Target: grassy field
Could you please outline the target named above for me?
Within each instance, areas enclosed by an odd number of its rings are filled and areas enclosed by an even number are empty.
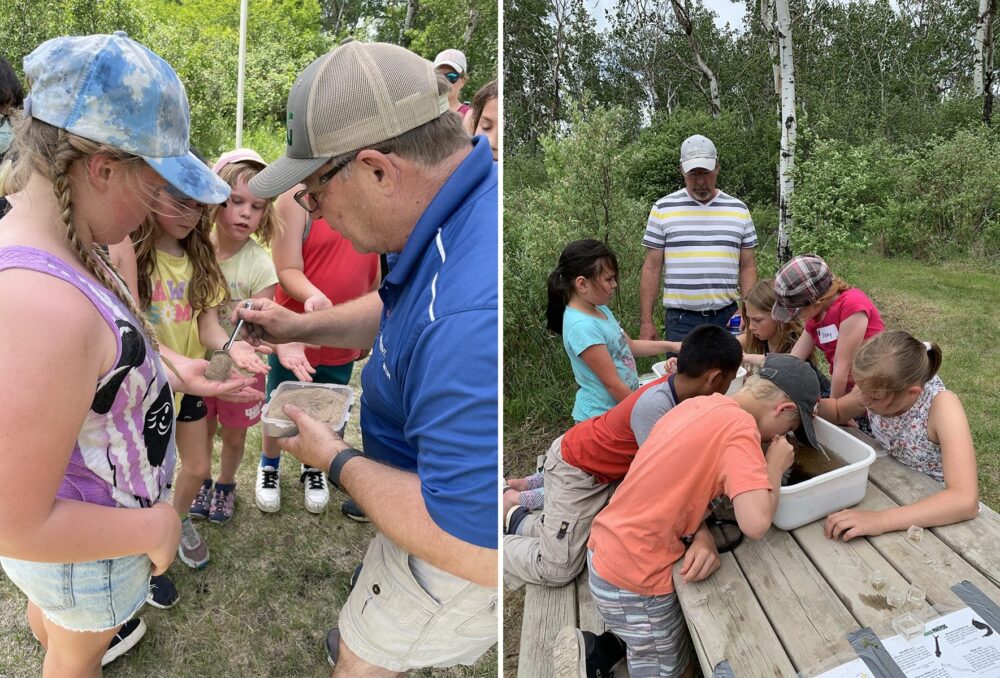
[[[944,354],[941,376],[947,386],[962,398],[976,445],[981,499],[994,509],[1000,508],[1000,420],[995,416],[1000,410],[1000,379],[996,373],[1000,361],[1000,311],[997,307],[997,294],[1000,289],[1000,269],[957,262],[936,264],[858,256],[830,261],[833,272],[871,295],[889,329],[905,329],[921,340],[938,342]],[[552,439],[571,425],[572,392],[565,395],[566,421],[506,422],[504,438],[504,471],[506,476],[519,476],[533,471],[537,455],[544,453]],[[504,676],[515,676],[523,602],[523,590],[504,594]]]
[[[282,508],[277,514],[262,514],[254,504],[255,467],[259,458],[260,434],[258,425],[249,432],[244,461],[238,474],[237,507],[233,520],[223,527],[199,523],[199,529],[210,545],[211,561],[203,571],[193,571],[176,559],[169,572],[182,595],[178,605],[167,611],[146,606],[141,613],[149,628],[146,638],[129,653],[106,668],[104,675],[110,678],[140,676],[144,678],[195,678],[224,675],[246,678],[287,676],[298,678],[330,676],[324,648],[325,630],[334,625],[349,591],[350,574],[362,560],[374,529],[345,518],[339,509],[346,496],[332,492],[329,508],[322,516],[305,512],[298,462],[286,453],[281,464]],[[43,653],[29,631],[24,614],[25,596],[0,573],[0,631],[5,641],[0,652],[0,678],[39,676]],[[417,676],[497,676],[497,655],[493,649],[473,667],[415,672]],[[360,448],[357,405],[349,420],[347,440]],[[218,442],[214,469],[218,470]],[[355,369],[355,387],[361,369]]]

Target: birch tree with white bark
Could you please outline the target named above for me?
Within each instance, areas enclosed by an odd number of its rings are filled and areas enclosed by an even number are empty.
[[[993,24],[996,11],[997,0],[980,0],[976,23],[975,52],[973,72],[974,80],[974,90],[977,97],[982,97],[983,103],[983,110],[982,119],[987,125],[991,124],[991,119],[993,99],[993,79],[994,75],[993,60]]]
[[[779,216],[777,260],[780,265],[791,258],[791,249],[789,239],[789,232],[793,223],[793,216],[791,210],[791,200],[794,189],[793,176],[796,130],[795,74],[791,22],[789,8],[789,0],[775,0],[776,29],[779,55],[781,94],[781,140],[779,160]]]

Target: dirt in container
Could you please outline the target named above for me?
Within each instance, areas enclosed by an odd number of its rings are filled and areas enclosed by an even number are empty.
[[[315,419],[330,424],[337,423],[343,419],[348,402],[347,393],[337,392],[321,387],[296,389],[284,391],[272,398],[268,410],[268,418],[283,421],[290,421],[289,417],[283,412],[283,406],[289,404],[296,406]]]
[[[795,453],[793,464],[784,475],[782,479],[782,486],[788,486],[801,483],[823,474],[830,472],[849,464],[836,456],[831,452],[829,458],[820,451],[804,445],[797,440],[791,440]]]

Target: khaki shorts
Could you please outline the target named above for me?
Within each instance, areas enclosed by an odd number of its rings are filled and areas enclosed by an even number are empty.
[[[400,672],[423,667],[446,667],[458,664],[471,665],[498,641],[497,590],[480,586],[445,572],[409,554],[378,532],[368,548],[359,578],[340,614],[339,625],[342,639],[349,649],[365,661],[388,670]]]

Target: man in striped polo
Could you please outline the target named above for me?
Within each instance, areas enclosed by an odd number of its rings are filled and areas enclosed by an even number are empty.
[[[653,320],[653,305],[662,276],[662,295],[667,340],[680,341],[696,326],[707,323],[725,326],[738,309],[740,290],[747,291],[756,283],[757,273],[753,249],[758,241],[750,213],[745,203],[715,188],[719,171],[718,153],[712,141],[699,134],[685,140],[681,147],[680,167],[686,187],[658,200],[652,208],[642,243],[647,248],[640,284],[641,316],[640,339],[658,339],[658,332]]]

